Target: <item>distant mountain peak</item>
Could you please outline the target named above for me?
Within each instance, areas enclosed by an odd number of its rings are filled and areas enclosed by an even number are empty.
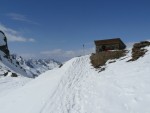
[[[53,70],[51,69],[58,68],[61,64],[61,63],[52,59],[48,58],[38,59],[28,58],[30,59],[25,59],[22,57],[16,54],[12,54],[11,57],[16,60],[23,69],[25,69],[29,76],[30,75],[37,76],[43,73],[44,72],[48,71],[49,70]]]

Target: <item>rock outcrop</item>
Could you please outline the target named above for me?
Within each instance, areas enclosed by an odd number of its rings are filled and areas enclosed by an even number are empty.
[[[0,31],[0,50],[5,53],[5,57],[7,57],[7,59],[10,55],[7,43],[7,39],[4,33],[5,32]]]
[[[141,57],[145,56],[143,55],[148,51],[143,47],[150,46],[150,42],[148,41],[143,41],[139,43],[135,43],[133,46],[132,51],[132,59],[128,60],[130,61],[134,61],[140,58]]]
[[[125,56],[126,52],[125,50],[117,50],[115,51],[105,51],[98,53],[92,54],[90,58],[91,60],[92,65],[96,68],[101,68],[99,67],[105,65],[105,64],[108,60],[117,59],[121,57]]]

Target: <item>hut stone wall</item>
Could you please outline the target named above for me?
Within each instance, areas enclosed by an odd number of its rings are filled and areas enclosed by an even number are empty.
[[[103,40],[99,40],[95,41],[96,49],[96,53],[103,52],[101,51],[114,50],[121,50],[126,48],[126,45],[122,42],[120,38],[115,38],[117,39],[111,39]]]

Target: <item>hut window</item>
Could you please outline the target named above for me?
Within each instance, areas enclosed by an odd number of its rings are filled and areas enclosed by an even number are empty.
[[[102,46],[98,46],[98,51],[101,52],[103,51]]]

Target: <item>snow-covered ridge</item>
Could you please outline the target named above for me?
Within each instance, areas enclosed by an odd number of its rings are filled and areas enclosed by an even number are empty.
[[[13,54],[11,55],[12,59],[15,59],[18,63],[27,73],[29,75],[37,76],[49,70],[51,70],[55,68],[58,68],[61,64],[61,63],[52,59],[47,58],[43,59],[25,59],[22,57],[15,54]]]
[[[106,66],[106,70],[99,73],[96,69],[91,66],[89,55],[81,57],[74,58],[67,62],[60,68],[48,71],[43,74],[42,75],[16,90],[9,93],[4,96],[0,97],[0,112],[5,113],[66,113],[149,113],[150,109],[149,104],[150,106],[150,75],[149,77],[150,69],[150,47],[145,47],[148,51],[144,56],[135,61],[131,62],[127,62],[131,57],[131,51],[124,57],[116,60],[116,62],[110,64],[107,61]]]

